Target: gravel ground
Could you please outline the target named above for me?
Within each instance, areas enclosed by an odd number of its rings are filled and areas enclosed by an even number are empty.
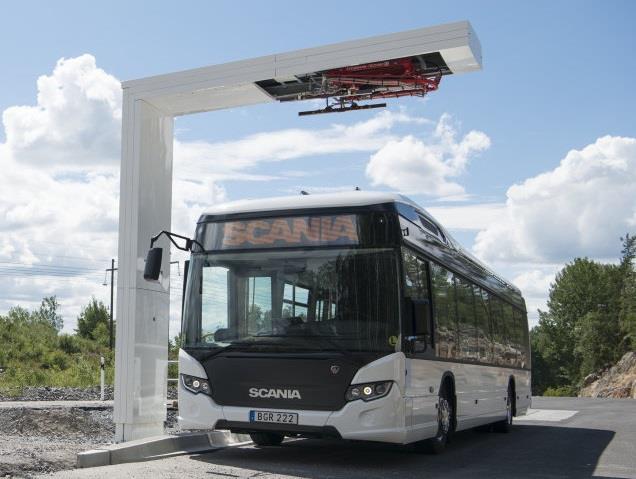
[[[100,400],[100,387],[84,388],[69,388],[47,387],[25,387],[20,390],[9,391],[5,390],[0,390],[0,401],[42,401],[65,400],[72,400],[76,401],[83,400]],[[109,400],[113,400],[113,390],[112,386],[105,386],[105,399]]]
[[[77,453],[111,443],[114,433],[111,408],[107,406],[96,408],[75,407],[33,408],[27,402],[20,407],[0,409],[0,477],[28,478],[38,474],[75,468]],[[0,401],[91,400],[99,399],[99,389],[25,388],[22,396],[16,397],[0,396]],[[167,433],[177,432],[176,411],[169,409],[166,425]]]
[[[20,391],[14,391],[0,390],[0,401],[42,401],[65,400],[100,400],[100,387],[82,388],[39,387],[25,387]],[[168,399],[177,399],[177,387],[172,385],[168,387]],[[113,386],[105,386],[105,400],[113,400]]]

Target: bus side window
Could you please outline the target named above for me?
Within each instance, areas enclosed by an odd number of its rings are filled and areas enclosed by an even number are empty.
[[[501,366],[505,366],[504,355],[505,349],[503,317],[502,302],[496,297],[490,294],[489,299],[489,306],[492,329],[493,345],[493,363]]]
[[[504,342],[504,365],[515,367],[517,360],[517,354],[515,342],[515,331],[513,309],[511,305],[507,303],[503,303],[504,335],[503,334]]]
[[[523,339],[523,346],[525,353],[525,363],[524,368],[531,368],[531,356],[530,343],[528,321],[527,316],[527,312],[523,310],[522,317]]]
[[[421,259],[405,249],[403,252],[403,260],[405,276],[405,319],[408,321],[406,335],[423,336],[428,336],[428,343],[432,345],[432,332],[433,334],[432,322],[429,285],[428,262]]]
[[[435,348],[437,356],[443,358],[458,358],[457,343],[457,329],[455,295],[455,287],[452,273],[437,264],[431,263],[430,266],[433,297],[435,334]]]
[[[489,310],[488,306],[489,302],[489,296],[487,291],[477,286],[473,285],[473,289],[475,301],[475,309],[477,334],[478,357],[480,362],[488,364],[493,362],[492,353],[492,336],[490,324]]]
[[[459,276],[455,276],[458,320],[459,344],[459,349],[460,359],[479,361],[479,356],[477,343],[478,339],[476,331],[476,322],[472,284],[466,281]]]
[[[514,337],[513,346],[516,352],[516,360],[515,367],[524,367],[525,363],[525,353],[523,345],[523,332],[522,319],[521,312],[517,308],[513,308],[514,326]]]

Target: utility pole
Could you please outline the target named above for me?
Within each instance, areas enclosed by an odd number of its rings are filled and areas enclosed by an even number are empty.
[[[110,288],[110,307],[109,330],[109,347],[112,352],[114,345],[114,329],[113,312],[114,290],[114,272],[118,269],[115,266],[115,259],[111,259],[111,268],[105,270],[111,273]]]

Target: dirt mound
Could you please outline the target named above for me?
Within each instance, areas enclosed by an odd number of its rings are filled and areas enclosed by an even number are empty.
[[[0,434],[27,436],[45,436],[77,441],[81,441],[107,437],[113,434],[114,430],[110,411],[100,410],[87,410],[79,408],[40,409],[24,408],[17,408],[13,409],[0,409]]]
[[[21,478],[32,477],[33,474],[44,473],[74,468],[76,460],[76,454],[81,451],[98,447],[102,444],[112,441],[114,430],[112,419],[112,409],[88,409],[79,407],[63,408],[58,407],[44,408],[26,407],[0,408],[0,477],[17,477]]]
[[[583,386],[579,393],[579,397],[622,398],[636,398],[636,352],[630,352],[625,354],[617,364],[611,368],[600,373],[592,374],[588,376],[584,379]]]
[[[98,448],[113,441],[114,436],[114,424],[112,418],[112,407],[95,407],[44,406],[40,403],[31,406],[28,401],[18,406],[0,408],[0,477],[26,478],[38,474],[75,468],[77,452]],[[166,432],[171,433],[177,432],[176,418],[177,412],[170,409],[167,414]],[[35,397],[41,400],[40,392],[31,390],[31,398]]]

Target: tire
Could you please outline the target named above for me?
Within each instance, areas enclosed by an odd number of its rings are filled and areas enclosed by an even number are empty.
[[[266,432],[255,432],[249,434],[253,442],[258,446],[277,446],[281,444],[285,436],[283,434]]]
[[[450,441],[454,426],[454,413],[452,396],[450,391],[444,386],[439,393],[437,409],[438,411],[438,430],[435,437],[416,443],[416,450],[420,452],[425,452],[435,454],[440,454],[445,451],[447,445]]]
[[[514,403],[514,391],[511,383],[509,383],[507,392],[506,405],[506,417],[504,420],[494,423],[494,428],[495,432],[503,433],[507,433],[511,432],[512,428],[513,417]]]

